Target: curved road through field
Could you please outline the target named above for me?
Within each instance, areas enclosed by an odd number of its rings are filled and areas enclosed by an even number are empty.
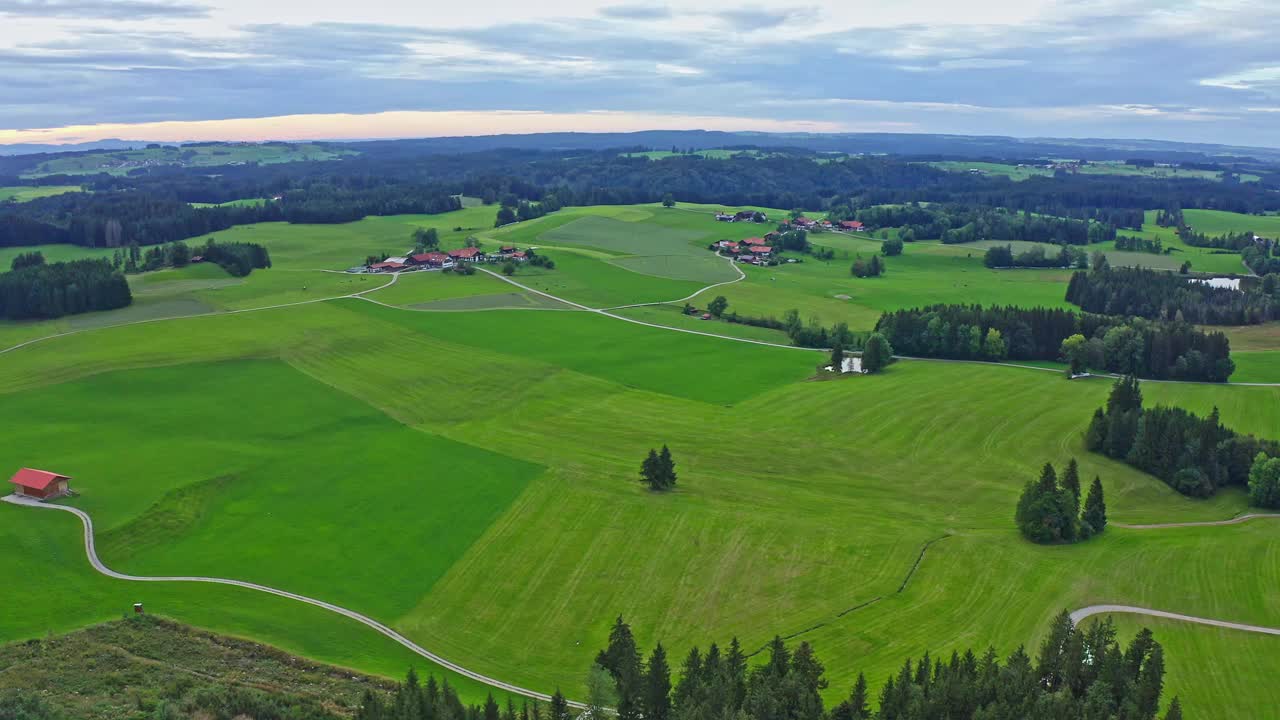
[[[115,579],[138,582],[190,582],[229,585],[271,594],[322,608],[360,623],[393,640],[417,654],[443,667],[484,684],[526,697],[550,702],[551,696],[483,675],[456,664],[423,648],[391,628],[363,614],[320,600],[259,584],[230,579],[198,576],[137,576],[120,573],[109,568],[101,561],[96,552],[92,519],[86,512],[74,507],[44,503],[27,498],[10,495],[0,499],[5,502],[21,506],[65,511],[76,515],[83,524],[85,549],[89,562],[97,572]],[[569,701],[569,705],[580,709],[585,708],[585,704]]]
[[[1280,636],[1280,628],[1274,628],[1244,624],[1199,617],[1127,605],[1102,604],[1090,606],[1074,611],[1070,615],[1072,621],[1076,624],[1089,617],[1101,614],[1137,614],[1152,617],[1175,620],[1230,629],[1271,635]]]

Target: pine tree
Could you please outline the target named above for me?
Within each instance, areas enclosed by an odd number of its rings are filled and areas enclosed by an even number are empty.
[[[837,342],[832,350],[831,359],[831,366],[833,371],[838,373],[841,372],[845,355],[843,346]]]
[[[662,477],[661,462],[655,450],[651,448],[641,467],[640,475],[643,482],[647,483],[650,489],[656,491],[662,489]]]
[[[1162,648],[1159,643],[1152,641],[1152,645],[1145,661],[1142,665],[1135,690],[1139,716],[1147,720],[1154,720],[1158,710],[1160,697],[1163,689],[1164,665]]]
[[[1171,701],[1163,720],[1182,720],[1183,716],[1179,698],[1175,696]]]
[[[677,475],[675,469],[675,464],[668,446],[664,444],[659,455],[659,468],[661,483],[659,488],[664,490],[673,488],[676,484],[677,480]]]
[[[616,684],[618,695],[617,713],[620,720],[633,720],[640,717],[643,711],[643,700],[642,675],[640,665],[640,654],[630,627],[619,615],[611,631],[607,648],[596,657],[597,664],[607,670]]]
[[[1046,463],[1043,468],[1038,484],[1039,490],[1043,493],[1048,493],[1055,492],[1058,488],[1056,472],[1051,463]]]
[[[868,706],[867,684],[866,679],[864,674],[860,672],[858,676],[848,702],[850,719],[855,720],[865,720],[870,717],[870,712]]]
[[[550,703],[550,707],[549,720],[572,720],[572,716],[566,699],[558,687],[552,697]]]
[[[1108,432],[1108,425],[1106,416],[1102,408],[1097,408],[1086,432],[1084,440],[1086,449],[1092,452],[1103,452],[1105,445]]]
[[[1063,489],[1071,493],[1074,499],[1073,515],[1078,515],[1080,508],[1081,490],[1077,460],[1073,457],[1070,461],[1063,475],[1061,482]]]
[[[1093,535],[1102,532],[1107,522],[1106,509],[1102,485],[1099,477],[1095,477],[1085,501],[1082,521],[1087,524]]]
[[[483,720],[501,720],[501,716],[499,708],[491,692],[486,699],[483,710]]]
[[[664,648],[659,642],[654,648],[648,661],[645,676],[645,683],[643,713],[646,720],[668,720],[671,714],[671,704],[670,695],[671,687],[670,672]]]

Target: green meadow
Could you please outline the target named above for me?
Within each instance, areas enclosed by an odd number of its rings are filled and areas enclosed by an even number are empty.
[[[1221,180],[1224,174],[1220,171],[1191,169],[1171,167],[1141,167],[1113,161],[1091,161],[1086,164],[1078,166],[1075,173],[1087,175],[1102,175],[1135,176],[1168,179],[1196,179]],[[1036,176],[1052,176],[1055,172],[1046,167],[1027,165],[1022,166],[1004,163],[953,161],[940,161],[927,163],[940,169],[957,172],[966,172],[972,169],[980,170],[983,174],[1006,176],[1018,182]],[[1241,182],[1254,182],[1261,180],[1259,176],[1247,173],[1240,176]]]
[[[772,226],[715,223],[712,207],[572,209],[493,231],[493,207],[471,207],[447,215],[382,217],[336,226],[253,225],[215,234],[267,244],[274,266],[237,279],[208,264],[133,276],[136,305],[121,311],[0,328],[4,346],[55,331],[85,330],[0,354],[0,417],[12,420],[0,467],[38,466],[72,475],[80,497],[67,501],[95,516],[103,561],[134,574],[207,574],[249,580],[331,601],[376,618],[451,661],[525,687],[583,698],[585,672],[619,613],[633,625],[643,646],[661,640],[672,656],[736,635],[751,650],[782,634],[812,641],[832,680],[828,700],[843,696],[857,671],[866,671],[874,689],[910,655],[994,644],[1002,653],[1037,642],[1056,612],[1095,603],[1122,603],[1269,626],[1280,624],[1275,521],[1216,527],[1109,531],[1085,544],[1046,548],[1022,541],[1011,520],[1019,492],[1045,462],[1080,461],[1082,477],[1102,477],[1113,522],[1150,523],[1228,519],[1248,509],[1241,491],[1194,501],[1121,463],[1085,452],[1080,436],[1111,388],[1108,380],[1065,381],[1059,373],[982,364],[901,361],[880,375],[817,379],[825,354],[646,327],[642,323],[768,342],[786,342],[782,333],[682,315],[677,302],[617,310],[623,319],[562,307],[487,274],[409,273],[397,278],[337,273],[375,252],[404,252],[416,227],[437,227],[447,249],[474,235],[484,245],[534,246],[557,262],[554,271],[521,265],[512,280],[595,308],[675,300],[703,289],[709,280],[676,277],[672,258],[715,259],[707,243],[763,233]],[[0,615],[0,641],[31,638],[117,617],[134,602],[194,625],[267,642],[308,657],[394,678],[409,666],[441,672],[384,637],[323,610],[236,588],[110,580],[91,572],[69,515],[0,505],[0,602],[36,610]],[[1068,272],[987,270],[979,247],[910,242],[881,278],[853,279],[848,265],[879,250],[879,240],[823,232],[811,239],[837,257],[745,270],[746,279],[696,295],[695,306],[723,293],[742,314],[800,314],[868,329],[883,310],[935,302],[1061,305]],[[1266,678],[1280,670],[1280,639],[1127,617],[1121,626],[1152,625],[1169,652],[1168,695],[1244,717],[1265,716],[1280,699]],[[1146,399],[1204,413],[1217,406],[1226,426],[1274,438],[1280,425],[1280,388],[1146,383]],[[1231,329],[1240,379],[1276,373],[1274,326]],[[680,478],[675,493],[652,495],[638,481],[638,466],[648,448],[670,445]],[[450,676],[469,700],[482,700],[485,688]],[[194,317],[162,319],[184,305]],[[155,321],[115,327],[126,316]]]
[[[78,186],[11,186],[7,187],[0,187],[0,203],[9,202],[24,202],[36,199],[74,192],[79,192],[83,189]]]

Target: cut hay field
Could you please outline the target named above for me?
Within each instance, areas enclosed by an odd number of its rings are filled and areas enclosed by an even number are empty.
[[[908,656],[992,643],[1003,653],[1037,641],[1057,611],[1097,603],[1123,603],[1270,626],[1280,625],[1278,522],[1144,531],[1113,527],[1094,541],[1067,547],[1037,547],[1022,540],[1010,522],[1019,491],[1044,463],[1078,458],[1084,478],[1102,477],[1113,522],[1149,523],[1227,519],[1247,510],[1243,492],[1195,501],[1122,464],[1083,451],[1081,434],[1110,389],[1106,379],[1066,382],[1059,373],[980,364],[902,361],[881,375],[813,381],[824,353],[747,344],[637,325],[596,313],[495,309],[530,295],[488,274],[411,273],[366,296],[238,314],[217,313],[68,335],[0,355],[0,412],[12,439],[0,447],[0,467],[31,465],[69,473],[82,496],[68,502],[95,515],[104,562],[137,574],[204,573],[255,581],[341,604],[378,619],[453,662],[525,687],[583,698],[585,672],[619,613],[632,623],[643,646],[661,640],[677,659],[692,645],[737,636],[752,650],[778,634],[811,639],[832,680],[828,700],[843,696],[856,672],[866,670],[874,688]],[[437,216],[374,218],[339,226],[250,225],[216,235],[267,243],[275,266],[236,280],[207,265],[132,277],[139,304],[194,301],[216,310],[312,300],[376,288],[391,278],[333,273],[374,252],[403,250],[414,227],[438,227],[447,248],[474,234],[483,242],[540,246],[557,269],[519,268],[513,280],[598,306],[673,299],[705,285],[626,270],[610,259],[698,256],[713,238],[761,233],[761,226],[715,223],[708,211],[638,206],[567,211],[493,231],[491,206]],[[0,604],[34,604],[37,612],[0,615],[0,640],[30,638],[116,617],[134,602],[195,625],[269,642],[304,656],[393,677],[424,662],[368,629],[311,607],[234,588],[125,583],[94,575],[84,561],[74,517],[0,504]],[[824,233],[813,240],[836,251],[837,260],[747,269],[748,279],[703,293],[695,305],[723,293],[738,312],[782,313],[789,309],[866,329],[883,310],[935,301],[1061,305],[1065,272],[990,272],[975,247],[910,243],[883,278],[859,280],[847,275],[853,256],[878,251],[879,241]],[[1230,685],[1193,671],[1210,659],[1218,673],[1265,677],[1280,669],[1280,641],[1165,625],[1171,672],[1167,690],[1245,718],[1262,715],[1276,701],[1271,687]],[[1216,406],[1229,427],[1275,438],[1280,424],[1280,388],[1146,383],[1146,398],[1204,413]],[[691,318],[663,305],[618,311],[635,320],[772,342],[779,333]],[[647,449],[666,443],[676,456],[677,492],[654,496],[636,480]],[[1268,327],[1239,336],[1265,350]],[[468,681],[463,696],[480,701],[486,690]]]

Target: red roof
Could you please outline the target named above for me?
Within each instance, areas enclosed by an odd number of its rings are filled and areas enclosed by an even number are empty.
[[[412,256],[413,260],[420,263],[438,262],[442,262],[448,258],[446,254],[438,252],[431,252],[427,253],[416,254]]]
[[[756,237],[752,237],[744,240],[743,242],[749,245],[765,245],[766,241],[762,238]]]
[[[517,258],[522,258],[526,257],[526,253],[523,251],[516,251],[511,253],[512,257]]]
[[[773,252],[773,248],[769,246],[754,246],[750,248],[750,252],[757,253],[765,253],[765,254]]]
[[[69,480],[71,477],[47,471],[29,468],[22,468],[10,479],[13,484],[26,488],[42,491],[46,490],[53,483],[60,480]]]
[[[863,223],[859,221],[842,221],[840,224],[841,226],[846,228],[855,229],[863,227]]]
[[[467,247],[457,250],[452,250],[448,252],[448,255],[452,257],[467,258],[472,258],[482,253],[478,248],[471,247]]]

